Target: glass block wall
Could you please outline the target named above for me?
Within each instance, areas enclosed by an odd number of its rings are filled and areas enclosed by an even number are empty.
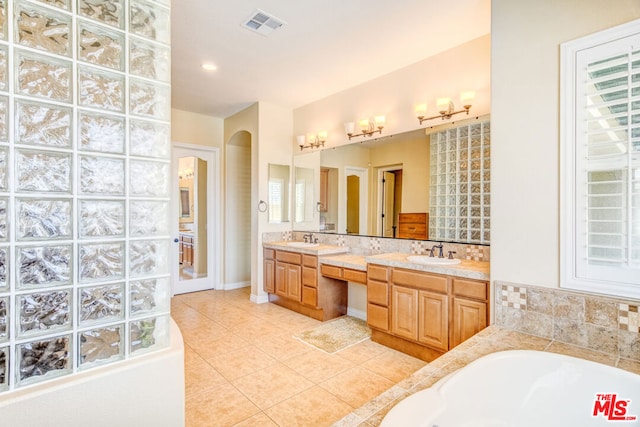
[[[454,241],[484,244],[490,244],[490,123],[486,121],[432,133],[430,139],[431,148],[430,155],[430,200],[429,235],[431,240]]]
[[[0,0],[0,393],[159,349],[168,344],[169,300],[169,213],[170,91],[169,0]]]

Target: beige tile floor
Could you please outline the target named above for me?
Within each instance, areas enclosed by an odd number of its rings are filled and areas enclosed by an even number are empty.
[[[172,316],[180,327],[185,344],[186,427],[215,426],[329,426],[425,366],[424,362],[368,340],[333,354],[324,353],[291,337],[296,333],[317,326],[320,322],[272,304],[254,304],[249,301],[249,288],[230,291],[206,291],[175,296],[172,300]]]

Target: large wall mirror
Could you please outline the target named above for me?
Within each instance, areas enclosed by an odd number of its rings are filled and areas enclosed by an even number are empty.
[[[488,115],[404,133],[363,140],[350,144],[322,150],[317,161],[319,170],[318,200],[319,222],[315,224],[317,231],[330,233],[488,244],[490,236],[490,144]],[[294,165],[310,155],[313,153],[305,153],[294,157]],[[435,138],[435,153],[431,149],[431,136]]]
[[[289,221],[289,212],[290,186],[289,182],[290,170],[290,165],[269,164],[268,171],[268,215],[270,223],[281,223]]]

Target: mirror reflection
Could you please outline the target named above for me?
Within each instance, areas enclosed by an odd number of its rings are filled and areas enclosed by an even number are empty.
[[[286,165],[269,164],[268,171],[268,214],[270,223],[280,223],[289,221],[289,186],[290,167]]]
[[[295,167],[294,203],[294,220],[296,223],[305,222],[313,221],[315,203],[314,202],[315,193],[314,192],[314,169],[299,167]]]
[[[183,281],[207,277],[207,240],[206,235],[207,213],[207,161],[197,157],[180,157],[178,171],[179,179],[179,249],[178,253],[179,259],[179,280]]]
[[[320,216],[319,231],[346,234],[488,244],[490,235],[490,136],[488,116],[372,139],[320,151],[319,180]]]

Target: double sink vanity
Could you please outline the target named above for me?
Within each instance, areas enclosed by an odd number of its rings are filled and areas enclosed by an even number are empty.
[[[485,328],[489,321],[489,262],[465,260],[434,256],[402,253],[383,253],[371,255],[357,255],[350,253],[349,247],[315,243],[285,241],[263,243],[264,257],[264,289],[269,295],[269,301],[319,320],[324,321],[347,314],[348,281],[366,286],[367,325],[372,329],[372,340],[427,361],[433,360]]]

